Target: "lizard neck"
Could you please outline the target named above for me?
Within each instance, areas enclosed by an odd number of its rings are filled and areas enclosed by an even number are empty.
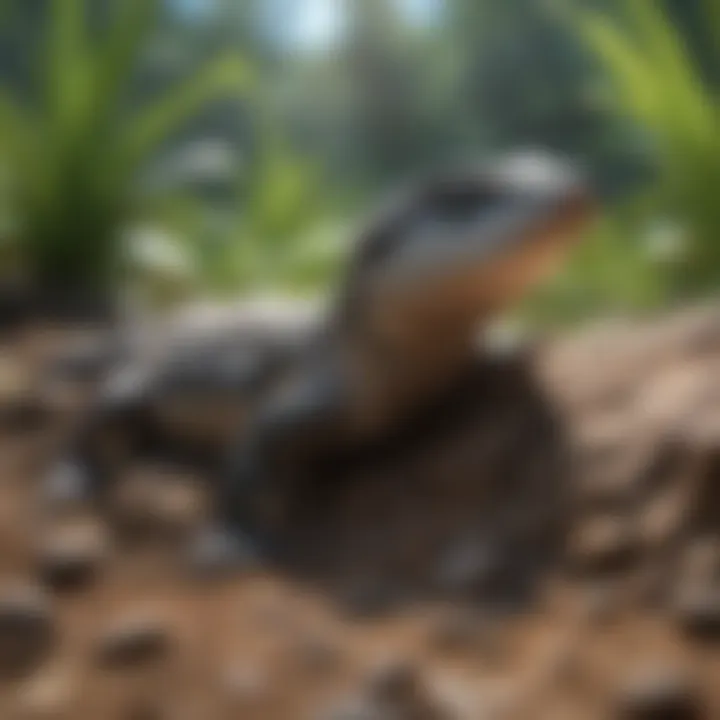
[[[453,315],[452,321],[427,311],[412,318],[401,312],[373,312],[372,302],[364,305],[346,307],[344,313],[338,316],[333,328],[334,346],[340,348],[349,371],[356,416],[359,424],[370,431],[384,427],[410,413],[415,408],[440,393],[456,379],[475,360],[474,341],[478,318],[475,313]]]

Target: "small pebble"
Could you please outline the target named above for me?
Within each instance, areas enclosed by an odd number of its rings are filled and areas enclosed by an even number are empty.
[[[338,706],[322,713],[318,716],[318,720],[394,720],[385,713],[360,700],[353,698],[349,700],[341,701]]]
[[[583,593],[581,610],[583,619],[593,626],[602,626],[612,621],[618,614],[621,604],[621,588],[614,584],[594,584],[586,588]]]
[[[442,652],[449,652],[464,651],[474,648],[478,639],[478,625],[480,621],[477,613],[459,610],[448,610],[440,615],[431,625],[429,629],[429,643],[432,648]]]
[[[123,716],[123,720],[162,720],[165,716],[161,708],[155,703],[151,701],[140,701],[131,705],[125,712]]]
[[[260,668],[245,664],[240,664],[226,669],[221,676],[221,685],[225,694],[234,705],[247,706],[255,706],[268,697],[270,690],[270,685],[268,677]]]
[[[384,661],[371,670],[362,688],[360,706],[364,712],[369,712],[368,718],[380,718],[390,720],[448,720],[448,713],[441,707],[421,675],[417,666],[410,660],[399,658]]]
[[[617,716],[618,720],[704,720],[707,716],[704,711],[703,704],[694,687],[683,674],[673,670],[657,669],[644,671],[634,674],[621,690],[616,701]]]
[[[365,689],[368,696],[374,700],[382,702],[403,703],[412,702],[422,690],[420,678],[416,666],[410,661],[400,659],[386,661],[373,668],[365,682]]]
[[[58,665],[34,676],[18,690],[18,696],[17,709],[22,720],[69,720],[72,716],[70,710],[75,690],[72,678],[66,667]]]
[[[67,513],[72,513],[87,505],[90,481],[89,474],[79,465],[75,463],[62,461],[54,465],[43,480],[41,484],[41,501],[51,515],[61,515]]]
[[[398,598],[398,592],[389,583],[374,579],[362,579],[351,583],[344,588],[341,593],[341,605],[345,612],[354,618],[363,619],[374,618],[386,615],[396,609]]]
[[[441,559],[436,574],[437,584],[443,589],[452,592],[472,592],[481,591],[490,584],[499,569],[502,562],[498,550],[491,544],[486,542],[466,541],[453,546]]]
[[[339,648],[329,641],[319,638],[312,637],[301,639],[294,648],[294,654],[300,667],[314,674],[328,674],[338,669],[342,662],[342,654]]]
[[[638,544],[628,523],[618,518],[609,515],[585,521],[570,540],[569,555],[571,567],[582,575],[599,575],[614,574],[628,569],[637,558]]]
[[[503,637],[505,626],[501,618],[495,617],[490,613],[483,613],[467,609],[451,609],[443,612],[430,626],[428,641],[431,649],[444,653],[469,653],[483,660],[495,663],[501,661],[505,648]]]
[[[687,635],[695,640],[716,642],[720,640],[720,586],[714,586],[698,585],[700,586],[684,588],[677,596],[672,606],[672,611],[677,621]]]
[[[231,530],[218,526],[211,525],[207,527],[203,527],[190,540],[187,556],[188,571],[196,579],[204,582],[215,579],[224,579],[236,573],[252,573],[262,570],[265,563],[261,547],[251,538],[242,536]]]
[[[31,375],[21,362],[0,352],[0,426],[3,430],[13,432],[21,432],[33,430],[40,426],[47,417],[46,408],[42,398],[38,396]]]
[[[720,541],[714,538],[705,538],[692,543],[685,551],[682,561],[682,577],[687,580],[713,581],[720,580]]]
[[[129,474],[118,489],[115,507],[116,520],[126,533],[152,537],[159,536],[173,537],[186,535],[196,528],[205,517],[207,510],[199,482],[194,478],[182,475],[183,471],[175,468],[157,467],[141,467]]]
[[[168,654],[171,648],[172,640],[170,633],[166,625],[160,621],[152,618],[138,617],[128,617],[119,621],[105,633],[98,643],[96,651],[97,660],[100,665],[107,668],[117,669],[150,663],[160,660]]]
[[[56,590],[71,591],[83,588],[97,577],[108,554],[108,546],[107,539],[98,526],[86,523],[72,525],[50,534],[44,543],[45,547],[41,549],[38,561],[40,578],[49,586]]]
[[[17,585],[0,589],[0,677],[17,677],[30,673],[49,655],[55,640],[55,627],[50,600],[38,587]]]

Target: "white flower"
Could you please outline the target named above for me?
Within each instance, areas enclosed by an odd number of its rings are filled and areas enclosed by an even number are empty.
[[[130,230],[127,237],[130,257],[131,262],[143,271],[157,272],[178,277],[186,277],[192,273],[192,264],[188,255],[184,252],[178,239],[171,234],[159,228],[150,226],[141,226]]]
[[[687,253],[689,240],[686,228],[678,222],[666,219],[662,219],[656,222],[649,227],[645,235],[645,250],[650,260],[661,263],[673,263],[681,260]]]

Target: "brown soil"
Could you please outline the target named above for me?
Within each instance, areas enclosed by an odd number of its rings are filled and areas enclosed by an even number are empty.
[[[243,573],[226,580],[191,578],[181,564],[186,537],[205,514],[204,488],[189,471],[137,465],[119,487],[111,543],[96,518],[66,517],[58,527],[41,521],[36,500],[37,480],[72,425],[73,409],[55,392],[51,419],[32,411],[37,388],[36,360],[44,354],[46,336],[35,333],[7,345],[0,356],[1,419],[0,478],[0,718],[7,719],[331,720],[571,720],[613,718],[720,718],[720,308],[710,306],[655,320],[610,322],[514,356],[487,361],[454,398],[389,444],[336,467],[332,481],[307,490],[287,532],[294,551],[283,568]],[[38,564],[38,546],[57,561],[51,566]]]

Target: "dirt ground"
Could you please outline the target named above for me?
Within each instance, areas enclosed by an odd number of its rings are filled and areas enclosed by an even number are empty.
[[[137,462],[120,485],[110,526],[91,516],[70,516],[49,523],[37,501],[37,481],[72,426],[73,410],[59,391],[49,395],[35,371],[46,344],[32,333],[5,346],[0,359],[0,716],[4,720],[431,720],[653,720],[720,719],[720,307],[707,306],[656,319],[608,322],[483,362],[459,393],[381,449],[336,467],[332,483],[310,493],[294,514],[287,534],[294,551],[283,568],[241,571],[230,578],[198,578],[183,563],[186,540],[207,510],[206,488],[191,469]],[[37,396],[53,409],[37,412]]]

